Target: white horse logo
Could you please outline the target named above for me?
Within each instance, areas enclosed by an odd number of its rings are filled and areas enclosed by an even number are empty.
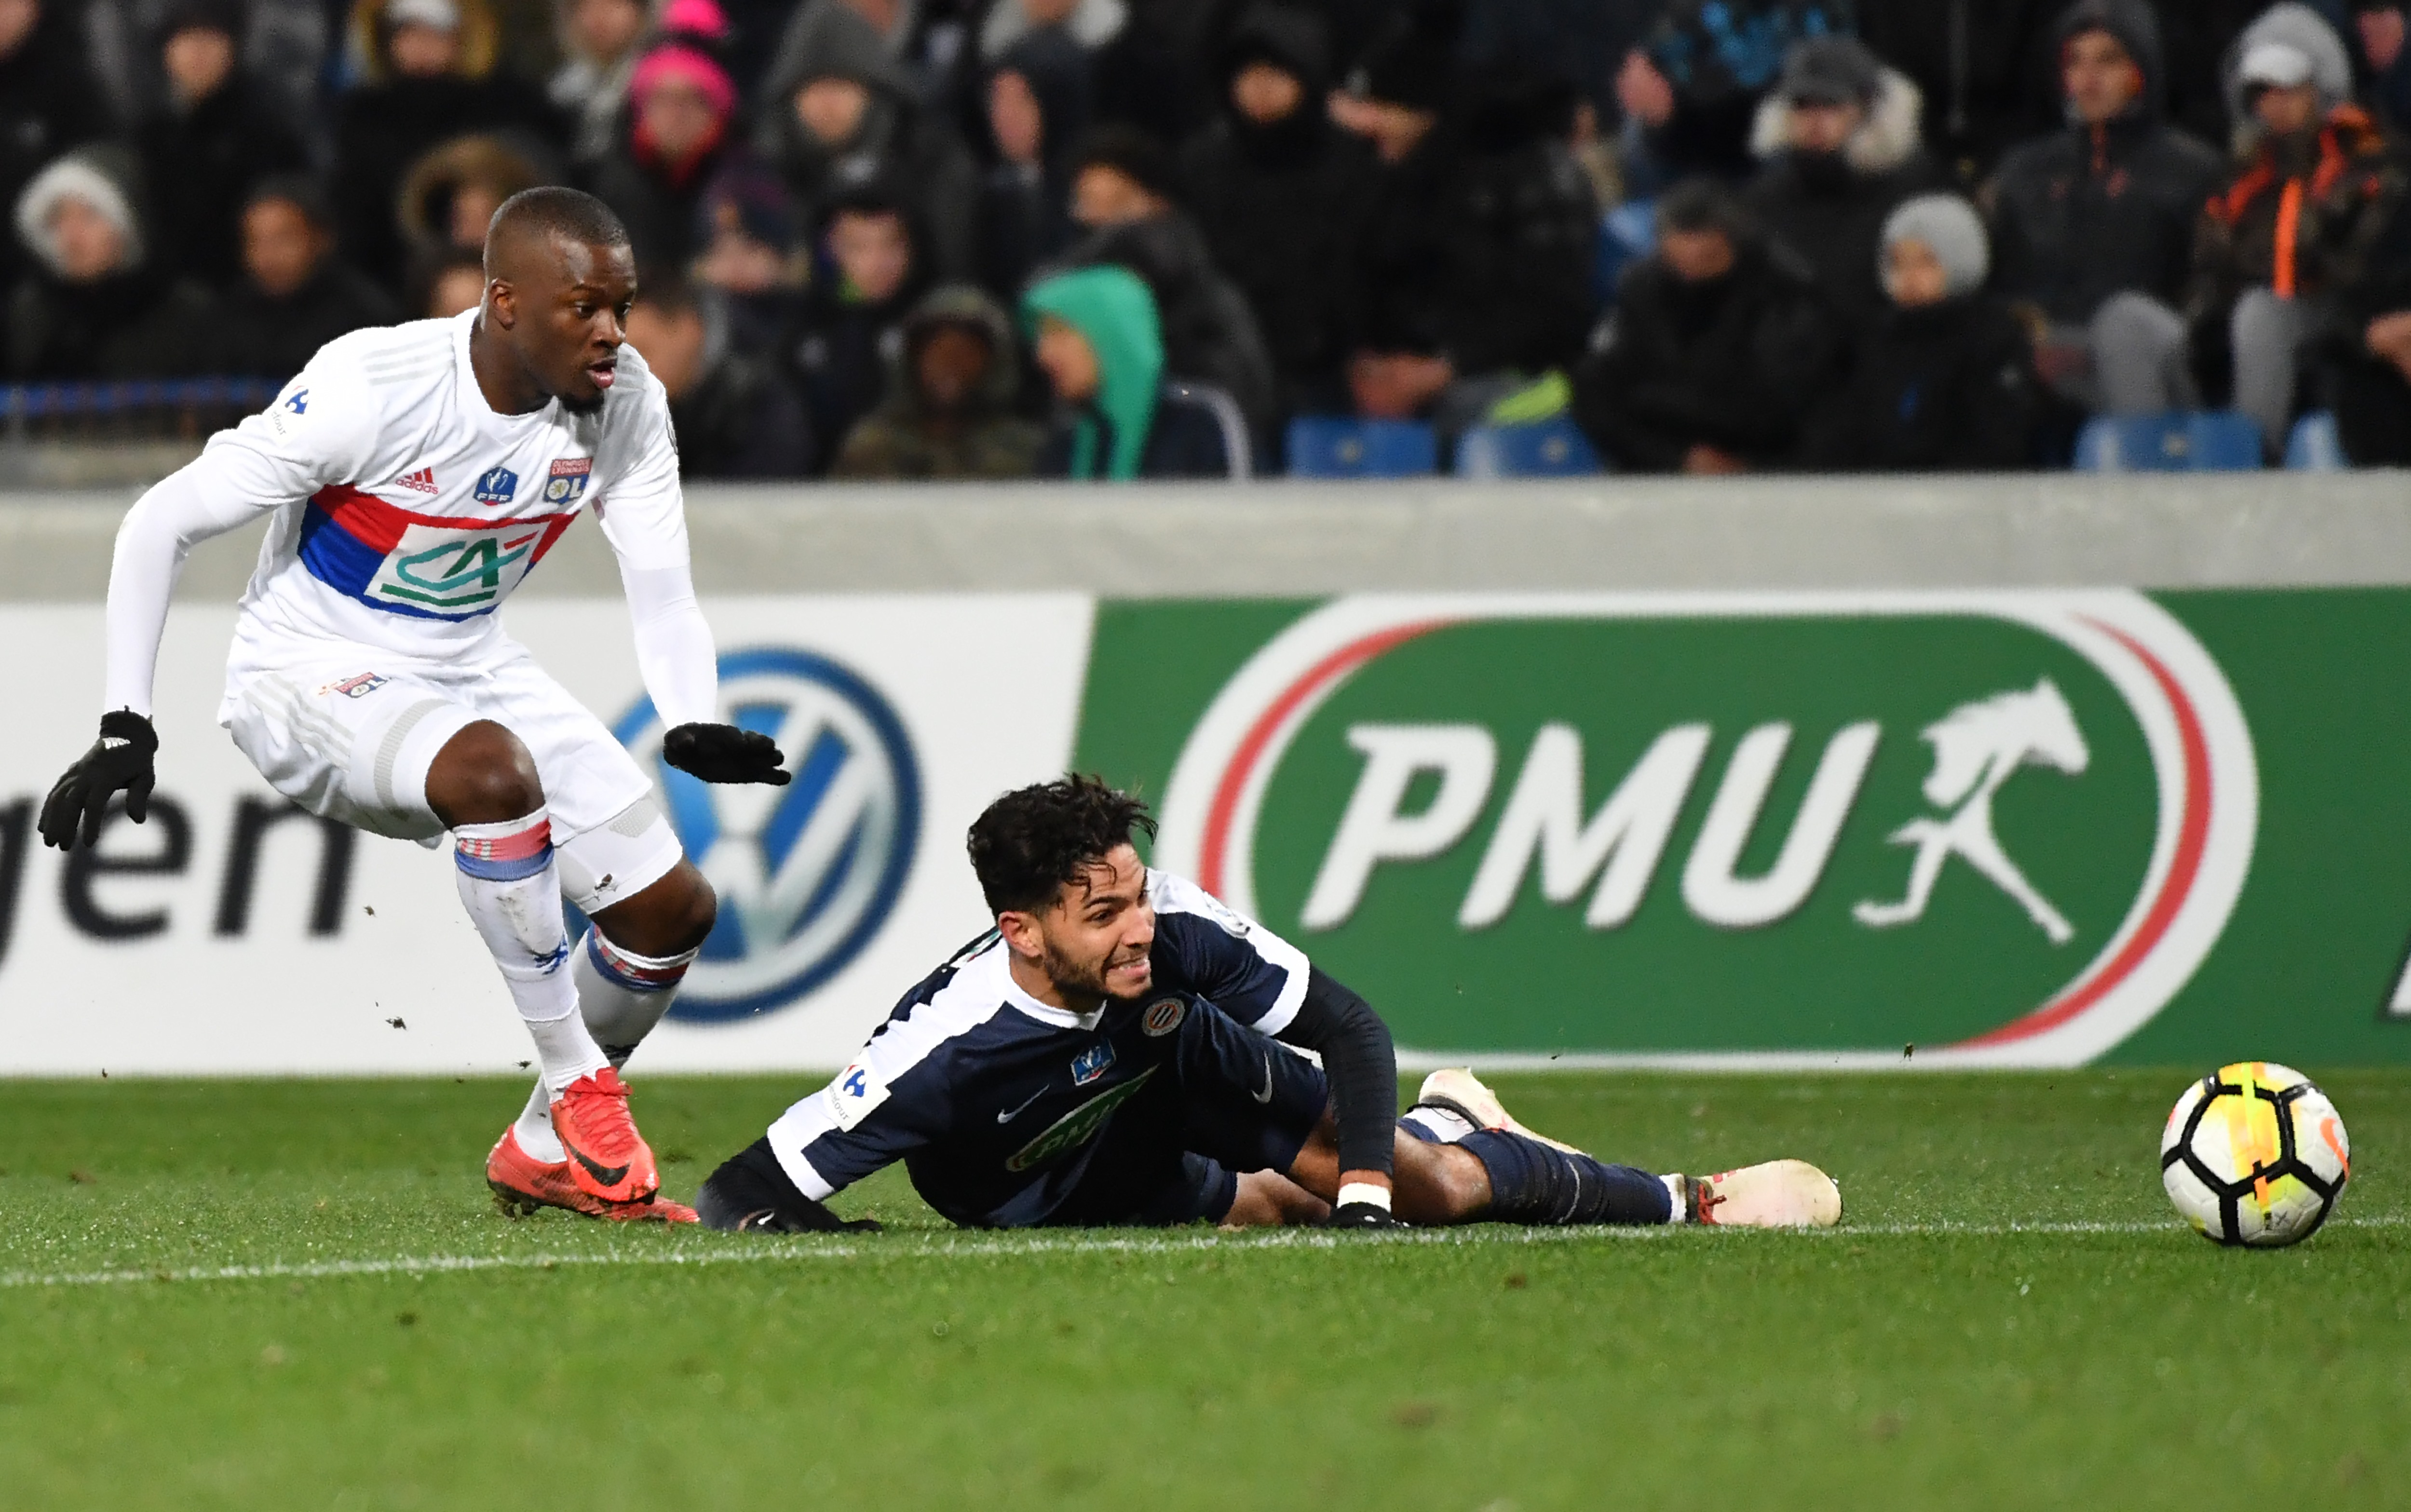
[[[2065,945],[2075,934],[2072,925],[2040,894],[2006,853],[1994,831],[1993,794],[2019,770],[2027,765],[2046,766],[2074,777],[2086,770],[2090,753],[2068,703],[2049,677],[2026,691],[2011,691],[1962,705],[1921,733],[1935,750],[1934,769],[1921,787],[1927,800],[1946,815],[1914,819],[1888,836],[1890,843],[1916,848],[1905,897],[1896,902],[1862,901],[1853,908],[1854,918],[1869,927],[1890,927],[1921,919],[1946,861],[1955,853],[2019,903],[2054,945]]]

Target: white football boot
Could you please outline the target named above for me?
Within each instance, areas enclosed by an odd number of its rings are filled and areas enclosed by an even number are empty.
[[[1468,1069],[1444,1069],[1429,1074],[1420,1087],[1416,1103],[1437,1106],[1457,1113],[1481,1128],[1511,1132],[1571,1153],[1584,1153],[1576,1147],[1536,1133],[1510,1115],[1495,1094]]]
[[[1780,1159],[1702,1177],[1680,1176],[1688,1221],[1715,1226],[1777,1228],[1828,1228],[1839,1223],[1844,1204],[1837,1185],[1822,1170],[1799,1159]]]

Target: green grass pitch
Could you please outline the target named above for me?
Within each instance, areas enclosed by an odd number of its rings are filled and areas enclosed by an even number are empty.
[[[1211,1507],[1531,1512],[1541,1508],[2404,1506],[2411,1491],[2411,1074],[2353,1071],[2320,1078],[2346,1117],[2360,1162],[2335,1223],[2292,1251],[2223,1252],[2177,1226],[2158,1189],[2155,1136],[2185,1072],[2094,1071],[2060,1075],[1791,1078],[1571,1075],[1498,1080],[1508,1104],[1535,1127],[1652,1168],[1702,1170],[1789,1153],[1819,1160],[1846,1190],[1845,1227],[1829,1234],[1538,1232],[1487,1227],[1400,1240],[1147,1232],[964,1235],[941,1228],[894,1172],[839,1201],[890,1224],[887,1234],[762,1242],[494,1214],[477,1177],[484,1151],[520,1093],[500,1082],[25,1082],[0,1084],[0,1501],[24,1508]],[[638,1080],[638,1111],[680,1196],[801,1089],[796,1078]]]

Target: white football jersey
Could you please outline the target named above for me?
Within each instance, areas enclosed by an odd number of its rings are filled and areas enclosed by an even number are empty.
[[[452,318],[359,330],[327,343],[267,410],[212,438],[197,466],[276,511],[243,602],[245,639],[328,636],[454,663],[500,644],[494,612],[589,504],[624,566],[636,569],[684,568],[689,561],[676,450],[665,393],[633,346],[621,346],[616,378],[598,411],[580,415],[555,400],[526,415],[499,415],[487,404],[469,362],[475,310]]]

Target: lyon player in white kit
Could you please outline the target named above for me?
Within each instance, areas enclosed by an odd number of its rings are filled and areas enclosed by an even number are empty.
[[[664,760],[709,782],[788,782],[770,740],[719,721],[715,647],[693,593],[675,443],[663,390],[621,335],[636,276],[625,229],[599,199],[547,187],[507,200],[489,228],[482,306],[459,317],[356,332],[326,345],[269,410],[212,439],[200,458],[149,490],[129,513],[117,539],[107,610],[108,684],[99,741],[53,787],[39,818],[43,840],[65,849],[95,843],[116,793],[140,823],[153,781],[153,676],[174,578],[194,543],[269,515],[272,521],[235,633],[219,721],[273,787],[313,813],[400,839],[452,837],[460,894],[535,1042],[541,1076],[534,1096],[489,1156],[488,1183],[509,1209],[558,1206],[602,1218],[693,1221],[693,1211],[659,1197],[656,1161],[634,1124],[618,1068],[658,1021],[712,924],[716,899],[656,807],[650,780],[619,743],[502,631],[493,612],[587,506],[621,562],[641,674],[665,725]],[[566,938],[563,896],[594,922],[584,940]]]

